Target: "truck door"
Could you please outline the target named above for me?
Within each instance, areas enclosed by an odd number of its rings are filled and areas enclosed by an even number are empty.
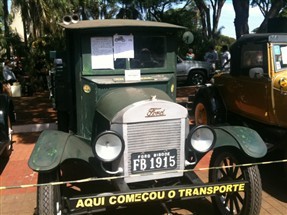
[[[244,44],[241,49],[241,53],[240,68],[238,76],[235,80],[235,89],[237,90],[236,95],[235,105],[237,109],[236,112],[237,112],[244,116],[258,121],[263,122],[270,119],[269,112],[269,108],[270,94],[271,90],[270,89],[271,83],[270,79],[268,75],[267,56],[267,46],[262,44]],[[263,74],[253,77],[250,76],[250,69],[257,68],[262,71],[263,69]]]

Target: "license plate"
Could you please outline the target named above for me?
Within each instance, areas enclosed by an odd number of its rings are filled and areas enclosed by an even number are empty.
[[[153,171],[157,171],[166,169],[168,170],[175,169],[177,165],[177,151],[176,149],[172,149],[170,150],[152,151],[148,152],[134,153],[131,154],[131,168],[132,166],[131,172],[134,173],[144,172]]]

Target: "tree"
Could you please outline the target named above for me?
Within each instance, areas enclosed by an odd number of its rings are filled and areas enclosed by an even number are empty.
[[[260,10],[264,17],[264,19],[262,23],[258,29],[257,28],[257,33],[260,33],[267,32],[267,28],[268,20],[277,16],[284,10],[284,7],[286,10],[287,5],[287,1],[285,0],[252,0],[251,5],[256,6],[258,6]]]
[[[116,18],[125,19],[142,19],[142,17],[140,11],[137,9],[142,9],[141,5],[139,1],[129,0],[121,0],[120,2],[122,6],[119,10],[119,11],[116,16]]]
[[[207,5],[207,1],[203,0],[194,0],[195,3],[200,12],[202,28],[203,34],[206,39],[211,40],[217,39],[220,32],[219,30],[218,32],[218,27],[219,19],[221,14],[222,8],[226,0],[209,0],[210,5]],[[212,20],[211,18],[210,11],[212,11]]]
[[[287,17],[287,6],[285,6],[285,7],[281,12],[279,16],[282,17]]]
[[[9,35],[10,33],[8,21],[9,12],[8,11],[8,0],[4,0],[2,1],[3,3],[3,14],[4,30],[4,37],[6,41],[6,52],[7,58],[10,58],[10,43],[8,41]]]
[[[189,48],[193,47],[192,48],[196,54],[196,58],[199,59],[201,58],[205,50],[202,44],[202,33],[200,25],[200,18],[199,13],[195,4],[189,4],[184,7],[180,8],[172,9],[167,10],[162,16],[162,21],[165,22],[184,26],[188,29],[187,30],[192,32],[194,36],[194,40],[192,44],[190,45],[186,44],[182,39],[182,33],[181,31],[178,35],[178,54],[185,57],[186,54]]]
[[[91,13],[93,19],[109,19],[113,17],[118,11],[118,7],[116,2],[118,1],[114,0],[99,0],[101,1],[96,1],[96,2],[90,5]]]
[[[235,27],[236,37],[237,39],[242,36],[241,35],[245,34],[249,34],[248,17],[249,19],[249,0],[233,0],[233,5],[235,12],[235,18],[234,23]]]
[[[163,22],[164,13],[169,10],[176,6],[185,2],[190,2],[193,0],[141,0],[137,2],[139,2],[140,10],[139,10],[143,16],[143,19],[148,20]]]

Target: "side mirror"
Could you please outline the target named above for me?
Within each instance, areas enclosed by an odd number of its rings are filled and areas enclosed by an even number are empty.
[[[263,68],[259,67],[254,67],[256,68],[251,68],[249,71],[249,76],[250,78],[254,78],[259,79],[263,77],[263,72],[264,74]]]
[[[187,44],[191,44],[193,42],[194,38],[193,34],[189,31],[186,31],[183,35],[182,40],[183,38],[183,42]]]

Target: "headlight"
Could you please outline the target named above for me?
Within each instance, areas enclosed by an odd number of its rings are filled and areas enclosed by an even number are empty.
[[[116,160],[122,153],[124,149],[124,142],[121,136],[115,132],[111,131],[105,131],[97,136],[97,137],[93,143],[93,150],[96,157],[105,162],[110,162]]]
[[[199,125],[201,126],[194,127],[190,132],[187,139],[187,146],[196,151],[202,153],[206,152],[213,148],[214,144],[215,144],[216,136],[215,131],[210,127],[206,125]]]

